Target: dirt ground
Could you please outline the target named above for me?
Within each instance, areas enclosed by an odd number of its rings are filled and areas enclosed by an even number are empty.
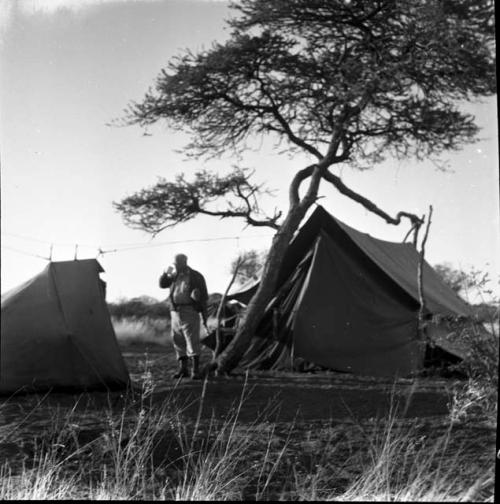
[[[152,402],[159,403],[170,400],[181,406],[187,418],[196,418],[200,408],[200,400],[203,392],[202,418],[224,418],[233,407],[244,397],[240,410],[239,421],[252,422],[269,415],[277,422],[328,420],[366,419],[384,416],[392,406],[397,408],[403,418],[439,418],[447,415],[454,387],[459,383],[452,380],[426,378],[397,380],[357,376],[330,372],[314,373],[252,372],[247,375],[244,370],[236,369],[231,376],[210,378],[205,382],[188,378],[177,380],[172,377],[177,365],[172,348],[153,344],[134,344],[121,347],[128,368],[134,389],[138,395],[146,382],[154,384]],[[87,394],[53,393],[1,398],[0,421],[3,426],[17,420],[23,424],[31,424],[38,420],[45,421],[54,409],[74,407],[78,410],[99,410],[110,405],[119,408],[125,395],[123,392],[95,392]],[[200,356],[202,365],[210,360],[211,353],[207,350]]]
[[[420,380],[410,397],[413,380],[401,379],[394,384],[393,380],[354,376],[340,373],[317,373],[253,372],[246,375],[244,371],[236,369],[232,375],[227,377],[210,377],[205,387],[202,413],[202,417],[223,418],[230,409],[240,401],[242,394],[245,398],[240,411],[239,420],[245,422],[252,422],[271,410],[276,421],[289,422],[295,419],[299,422],[324,419],[341,420],[352,417],[359,419],[383,416],[388,412],[391,405],[396,403],[405,417],[433,417],[447,414],[453,383],[446,380]],[[199,409],[199,400],[204,386],[203,381],[187,379],[177,380],[171,378],[176,369],[176,362],[172,351],[169,347],[135,345],[122,348],[133,383],[140,383],[146,364],[153,374],[156,390],[153,400],[161,402],[168,398],[175,398],[177,403],[186,405],[185,411],[188,416],[196,415]],[[202,364],[211,358],[207,351],[202,357]]]
[[[326,372],[313,374],[256,372],[247,375],[243,370],[237,370],[229,377],[211,377],[207,380],[172,379],[177,364],[172,348],[154,344],[134,344],[121,347],[133,385],[133,392],[99,392],[79,394],[56,393],[0,398],[0,464],[24,459],[34,439],[50,427],[57,415],[71,413],[81,435],[98,436],[106,419],[102,412],[112,409],[118,413],[135,397],[137,413],[141,407],[141,392],[154,384],[153,391],[148,397],[149,405],[174,404],[182,410],[182,419],[194,423],[199,414],[202,422],[227,420],[239,405],[238,422],[243,425],[276,425],[276,434],[285,438],[293,425],[296,442],[292,446],[299,458],[308,455],[305,440],[312,431],[317,435],[323,429],[340,428],[343,433],[351,432],[348,427],[361,422],[366,426],[387,414],[391,408],[396,408],[401,422],[419,420],[419,431],[431,437],[444,433],[449,425],[449,412],[453,390],[460,382],[447,379],[426,378],[393,380]],[[495,428],[477,423],[455,426],[452,441],[471,462],[477,462],[478,457],[487,458],[495,445]],[[347,450],[353,450],[358,441],[351,437],[345,440]],[[207,349],[201,356],[202,365],[210,360],[211,354]],[[464,471],[469,466],[464,459]]]

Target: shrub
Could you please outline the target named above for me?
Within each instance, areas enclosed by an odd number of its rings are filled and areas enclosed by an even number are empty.
[[[170,319],[170,310],[167,303],[158,301],[143,297],[139,297],[126,300],[126,298],[115,303],[108,303],[108,308],[111,316],[117,319],[128,318],[133,318],[140,319],[145,317]]]
[[[455,390],[450,407],[450,413],[452,421],[464,421],[471,417],[482,417],[496,426],[498,399],[499,334],[499,300],[488,286],[491,281],[488,275],[473,269],[466,277],[466,286],[465,290],[466,298],[471,299],[472,293],[482,301],[472,307],[474,312],[473,320],[455,323],[455,334],[452,336],[466,352],[465,359],[453,368],[466,374],[468,379],[466,384]]]
[[[146,316],[141,318],[131,317],[124,317],[118,318],[112,317],[112,323],[118,341],[124,343],[140,342],[145,343],[156,343],[165,345],[170,342],[170,321],[165,318],[161,319]]]

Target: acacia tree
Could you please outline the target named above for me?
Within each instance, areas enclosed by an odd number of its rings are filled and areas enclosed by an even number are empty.
[[[473,117],[461,110],[460,103],[495,94],[494,3],[488,0],[242,0],[231,5],[235,16],[229,22],[232,31],[226,43],[214,43],[210,49],[194,53],[188,50],[172,60],[142,101],[130,103],[122,122],[145,127],[162,120],[173,130],[189,131],[192,140],[185,148],[186,155],[201,159],[219,157],[232,151],[239,160],[252,140],[259,137],[274,138],[281,148],[307,154],[312,161],[294,174],[289,189],[289,204],[287,212],[266,216],[260,211],[257,200],[263,188],[251,182],[250,173],[237,167],[227,174],[200,171],[191,182],[179,175],[173,183],[164,179],[114,204],[128,225],[154,233],[202,214],[225,217],[242,217],[249,225],[268,226],[276,230],[264,267],[260,286],[250,303],[234,340],[211,366],[225,372],[235,366],[244,353],[276,285],[281,258],[305,214],[317,198],[321,181],[328,184],[391,224],[399,224],[404,217],[417,229],[422,219],[403,210],[393,217],[367,198],[344,185],[337,167],[367,168],[387,157],[439,160],[441,155],[474,141],[478,130]]]
[[[454,292],[458,294],[468,289],[474,285],[474,281],[471,274],[469,274],[464,271],[453,268],[449,263],[443,263],[434,265],[434,269],[442,279],[444,283],[448,285]]]
[[[231,274],[237,274],[235,279],[239,284],[243,284],[251,279],[258,279],[260,271],[265,261],[267,255],[267,251],[258,251],[253,248],[242,253],[235,259],[231,263],[230,270]]]

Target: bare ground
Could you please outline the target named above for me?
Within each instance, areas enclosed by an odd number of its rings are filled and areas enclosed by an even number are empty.
[[[271,443],[277,452],[287,444],[286,465],[310,470],[317,463],[326,444],[335,441],[336,453],[334,459],[324,464],[340,464],[335,469],[338,482],[347,484],[361,469],[362,464],[355,463],[351,453],[358,451],[362,457],[370,440],[370,433],[391,408],[397,408],[400,425],[408,422],[417,425],[418,440],[430,444],[450,429],[449,412],[453,390],[459,383],[451,380],[426,378],[390,380],[333,373],[300,374],[294,373],[245,373],[241,370],[228,377],[211,377],[206,382],[187,379],[175,380],[171,377],[177,366],[171,347],[151,344],[132,344],[121,348],[131,375],[133,390],[128,392],[69,394],[29,395],[0,399],[0,465],[8,461],[14,468],[31,457],[37,440],[42,439],[45,432],[54,429],[53,423],[58,416],[72,411],[72,422],[78,424],[76,445],[81,445],[99,438],[107,421],[103,412],[111,409],[119,413],[126,403],[136,414],[145,407],[141,399],[142,392],[154,385],[153,391],[148,397],[148,407],[169,403],[182,410],[182,418],[186,425],[194,425],[199,414],[200,436],[209,436],[209,423],[224,422],[239,405],[238,423],[245,426],[245,435],[255,432],[256,445],[246,456],[247,463],[258,458],[259,442]],[[461,478],[473,482],[477,475],[477,466],[495,462],[495,426],[471,419],[452,426],[447,450],[451,461],[458,450],[463,458]],[[202,355],[202,363],[211,359],[208,351]],[[347,459],[351,461],[348,467],[339,462]],[[169,453],[169,459],[179,454]],[[249,482],[249,495],[253,495]]]

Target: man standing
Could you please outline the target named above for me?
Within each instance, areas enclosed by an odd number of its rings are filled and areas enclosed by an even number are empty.
[[[174,259],[175,269],[171,266],[160,276],[159,283],[160,288],[170,288],[171,329],[174,347],[179,364],[179,369],[173,378],[188,377],[188,357],[192,362],[191,378],[197,379],[201,377],[199,371],[200,337],[200,314],[205,320],[208,295],[205,279],[202,274],[187,266],[187,256],[183,254],[177,254]]]

